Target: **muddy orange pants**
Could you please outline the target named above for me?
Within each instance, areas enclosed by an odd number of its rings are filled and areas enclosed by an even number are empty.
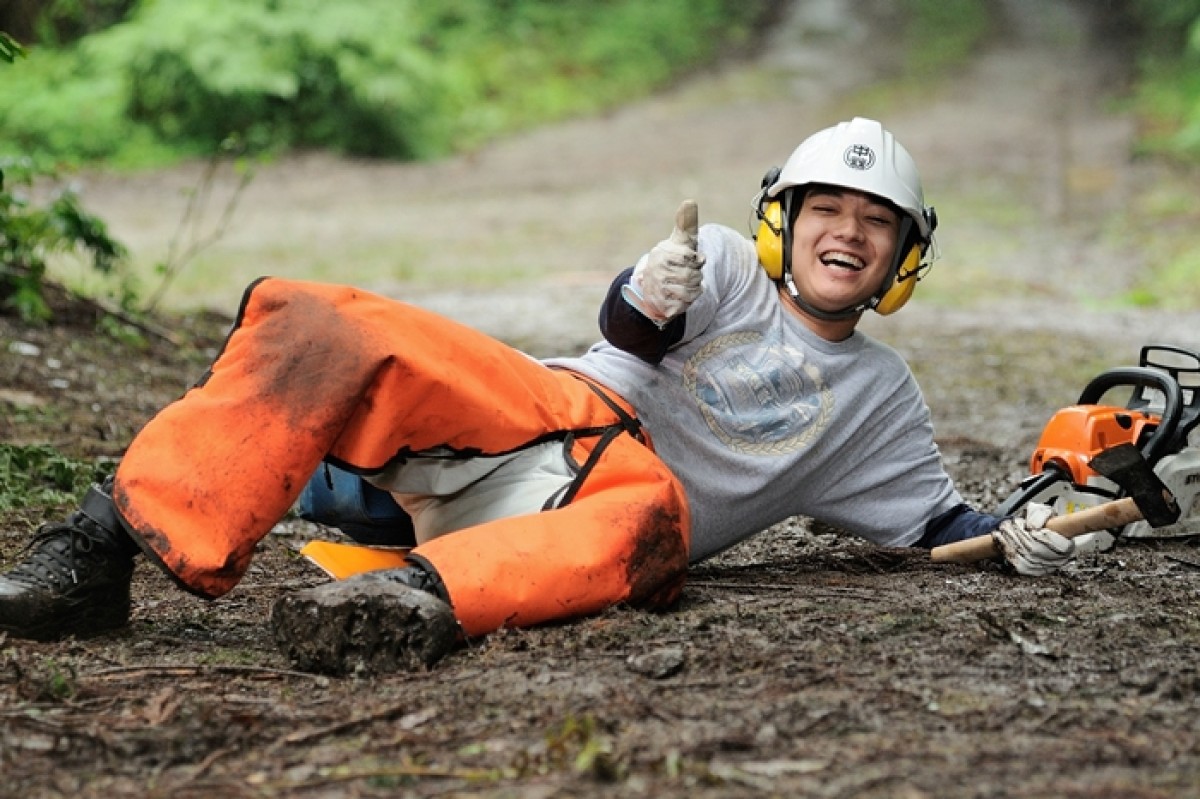
[[[211,599],[228,592],[244,574],[256,545],[286,513],[324,457],[367,475],[408,455],[440,447],[464,454],[500,454],[576,432],[572,453],[579,464],[586,461],[605,431],[621,423],[620,415],[579,376],[550,368],[476,331],[415,307],[348,287],[265,278],[248,288],[233,331],[203,379],[179,400],[166,407],[135,437],[117,471],[113,495],[118,511],[145,551],[186,589]],[[626,432],[611,438],[565,507],[485,523],[436,538],[413,550],[441,575],[458,619],[468,634],[588,614],[623,601],[638,606],[662,606],[677,598],[687,565],[689,520],[682,486],[646,444]],[[608,398],[629,413],[620,399]]]

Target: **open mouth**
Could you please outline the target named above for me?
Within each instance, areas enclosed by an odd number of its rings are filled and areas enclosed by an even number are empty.
[[[831,251],[820,256],[820,260],[824,265],[836,268],[857,272],[863,270],[866,266],[865,261],[858,257],[848,253],[839,251]]]

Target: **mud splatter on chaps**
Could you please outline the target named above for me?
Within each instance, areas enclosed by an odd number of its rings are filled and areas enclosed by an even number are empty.
[[[442,446],[463,453],[499,454],[573,431],[593,430],[620,423],[617,414],[575,374],[552,369],[468,327],[407,304],[348,287],[273,279],[260,280],[247,289],[233,330],[205,376],[180,399],[164,408],[134,439],[117,471],[114,493],[118,511],[145,551],[185,589],[209,599],[225,594],[243,577],[256,545],[286,513],[324,457],[366,474],[409,454]],[[466,633],[481,634],[504,625],[522,626],[597,612],[617,602],[656,606],[676,599],[687,565],[689,519],[682,487],[650,447],[625,433],[610,441],[572,501],[566,507],[491,522],[444,535],[414,550],[440,573]],[[584,462],[598,438],[580,434],[572,448],[579,463]]]

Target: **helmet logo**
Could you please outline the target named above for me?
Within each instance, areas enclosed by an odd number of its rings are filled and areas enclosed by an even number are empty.
[[[863,171],[868,170],[874,165],[876,156],[873,150],[865,145],[858,144],[849,146],[843,154],[843,159],[846,165],[850,168]]]

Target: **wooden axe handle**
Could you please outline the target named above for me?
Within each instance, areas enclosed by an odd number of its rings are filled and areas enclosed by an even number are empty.
[[[1067,514],[1052,517],[1045,526],[1069,539],[1083,534],[1119,527],[1145,518],[1133,498],[1124,498]],[[932,548],[931,557],[934,562],[968,563],[997,556],[999,552],[991,533]]]

